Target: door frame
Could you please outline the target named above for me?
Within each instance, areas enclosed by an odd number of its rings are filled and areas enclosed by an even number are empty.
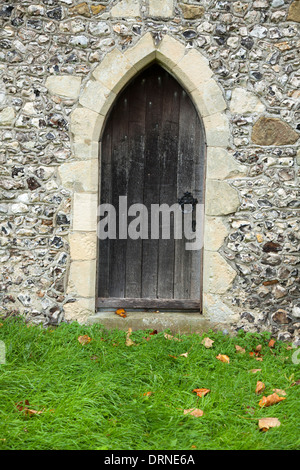
[[[223,92],[214,78],[207,59],[196,49],[187,50],[181,42],[166,34],[158,45],[154,43],[151,33],[146,33],[135,45],[122,52],[116,47],[104,57],[102,61],[94,70],[81,91],[77,107],[72,111],[70,119],[70,129],[72,136],[72,155],[77,165],[72,162],[64,164],[68,169],[68,179],[72,178],[73,187],[72,204],[72,223],[69,238],[71,253],[67,292],[76,301],[66,303],[64,309],[66,318],[85,319],[94,314],[97,308],[96,303],[97,229],[98,184],[96,173],[99,162],[99,141],[108,112],[117,95],[134,75],[155,60],[174,76],[191,98],[203,123],[206,140],[207,167],[206,183],[203,264],[203,306],[208,315],[214,314],[213,306],[215,301],[228,312],[228,307],[223,304],[222,297],[231,287],[237,273],[219,252],[220,248],[229,232],[226,216],[235,212],[240,204],[238,192],[224,179],[230,174],[230,170],[235,163],[228,151],[230,140],[230,132]],[[82,185],[82,173],[77,168],[83,168],[88,176],[84,189]],[[86,243],[87,238],[92,246],[87,254]],[[217,239],[212,240],[210,236],[218,231]],[[218,161],[217,168],[214,161]]]
[[[98,240],[97,255],[97,272],[96,276],[97,286],[97,292],[96,305],[98,309],[116,308],[123,307],[131,310],[140,309],[149,309],[153,310],[158,309],[167,311],[178,310],[192,311],[196,310],[202,312],[202,290],[203,268],[203,248],[199,254],[200,270],[200,274],[197,280],[199,284],[200,293],[199,298],[184,299],[182,298],[150,298],[146,297],[136,298],[126,297],[122,298],[110,297],[100,297],[98,293],[99,271],[99,260],[101,255],[99,255],[99,246],[102,242]],[[155,60],[148,64],[133,77],[129,81],[118,94],[114,102],[106,116],[103,125],[99,143],[99,203],[101,192],[101,181],[102,165],[103,137],[105,133],[107,124],[111,116],[111,112],[114,105],[128,86],[129,86],[147,69],[153,65],[157,64],[170,75],[168,70]],[[202,182],[203,186],[203,200],[202,204],[205,204],[205,188],[206,146],[205,137],[202,120],[193,102],[188,93],[187,96],[197,115],[200,128],[201,140],[200,158],[203,159],[203,167],[204,173]],[[185,91],[179,82],[175,79],[182,91]]]

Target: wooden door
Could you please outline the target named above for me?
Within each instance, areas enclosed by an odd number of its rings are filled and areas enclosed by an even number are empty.
[[[174,239],[172,231],[170,239],[152,239],[150,231],[151,212],[150,205],[166,203],[170,206],[178,201],[186,192],[190,192],[200,204],[204,202],[204,152],[205,146],[202,128],[198,115],[190,98],[180,85],[171,75],[158,65],[154,64],[142,72],[128,85],[115,102],[107,121],[101,143],[101,178],[100,203],[110,203],[115,207],[118,215],[119,196],[127,196],[127,206],[137,203],[144,204],[149,212],[149,239],[120,239],[117,233],[116,240],[108,239],[99,241],[98,290],[98,307],[112,307],[162,309],[201,309],[201,290],[202,254],[201,250],[189,251],[185,249],[186,239]],[[134,218],[128,217],[128,223]]]

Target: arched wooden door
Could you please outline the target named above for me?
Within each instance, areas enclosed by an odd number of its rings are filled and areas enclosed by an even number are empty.
[[[150,204],[166,204],[170,206],[177,202],[186,192],[190,192],[200,205],[204,203],[204,165],[205,143],[201,124],[195,108],[190,98],[177,81],[166,71],[156,63],[142,72],[128,85],[115,102],[107,121],[101,143],[101,176],[100,203],[110,203],[115,207],[118,215],[119,203],[119,196],[127,196],[128,209],[134,203],[144,204],[149,212],[149,239],[120,239],[117,232],[117,239],[99,240],[98,289],[98,307],[110,308],[189,309],[201,309],[201,290],[202,254],[201,250],[186,251],[186,239],[174,239],[174,235],[167,239],[152,239],[150,231]],[[128,223],[135,218],[128,216]]]

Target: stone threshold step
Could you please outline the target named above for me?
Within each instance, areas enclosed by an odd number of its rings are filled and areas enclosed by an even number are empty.
[[[159,332],[166,330],[170,330],[174,334],[188,334],[195,333],[202,334],[210,330],[215,329],[213,330],[221,329],[221,325],[210,322],[197,312],[164,312],[126,311],[126,319],[118,315],[113,311],[101,311],[92,316],[87,319],[86,324],[91,325],[97,323],[101,324],[108,329],[115,329],[126,330],[130,327],[133,330],[156,330]],[[224,328],[224,324],[222,324],[222,329]]]

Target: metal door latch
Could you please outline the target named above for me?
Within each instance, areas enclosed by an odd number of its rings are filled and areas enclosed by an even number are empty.
[[[182,213],[191,213],[193,212],[195,207],[198,202],[198,200],[194,198],[191,192],[185,192],[183,196],[179,199],[178,200],[178,204],[180,205]],[[193,213],[192,224],[192,231],[195,232],[196,230],[196,221]]]
[[[198,202],[198,200],[194,198],[191,192],[185,192],[183,196],[179,199],[178,198],[178,203],[181,207],[182,212],[185,213],[191,213],[194,209],[196,205]]]

